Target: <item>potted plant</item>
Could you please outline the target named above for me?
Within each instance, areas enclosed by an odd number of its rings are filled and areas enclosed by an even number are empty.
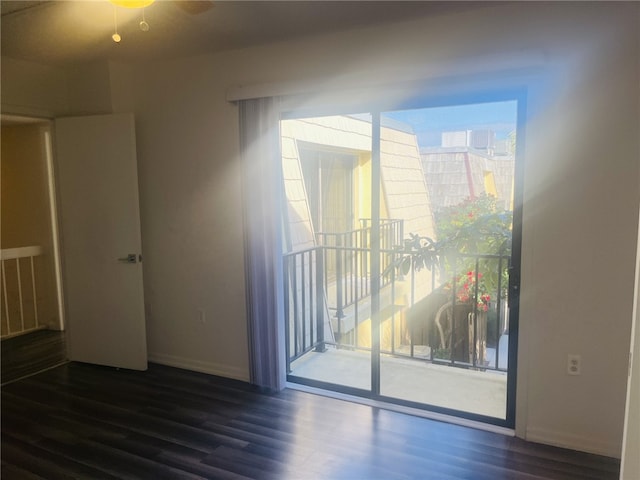
[[[416,303],[407,316],[412,336],[417,327],[428,323],[434,334],[428,335],[433,357],[473,363],[475,351],[475,363],[483,364],[488,326],[495,331],[498,327],[495,298],[506,299],[508,282],[508,261],[504,260],[511,253],[511,212],[497,210],[495,197],[484,195],[472,199],[468,199],[458,205],[441,210],[436,216],[437,241],[431,238],[411,233],[402,246],[397,247],[398,253],[395,260],[388,268],[396,268],[400,274],[406,275],[412,268],[416,271],[426,268],[431,271],[435,269],[442,282],[428,296]],[[475,350],[472,342],[475,337]]]

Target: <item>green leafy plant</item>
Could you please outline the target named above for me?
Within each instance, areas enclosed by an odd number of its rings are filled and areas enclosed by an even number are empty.
[[[500,295],[505,299],[508,283],[508,263],[504,258],[511,254],[512,226],[512,212],[498,210],[495,197],[484,194],[474,198],[469,198],[457,205],[441,209],[435,217],[438,242],[431,238],[411,233],[402,246],[395,247],[398,253],[385,271],[385,275],[394,268],[405,276],[412,268],[416,271],[438,269],[443,278],[456,278],[455,282],[449,282],[442,287],[452,289],[452,283],[456,283],[456,289],[462,288],[464,292],[455,292],[459,302],[466,302],[475,297],[476,276],[478,283],[478,304],[483,311],[493,295],[497,294],[500,285]],[[471,296],[464,295],[465,284]],[[460,275],[456,272],[467,272]],[[503,257],[501,262],[497,259]]]
[[[439,265],[440,259],[440,248],[439,244],[429,237],[423,237],[409,232],[409,239],[405,239],[403,246],[397,246],[396,249],[399,253],[397,260],[388,268],[397,268],[404,275],[408,274],[412,267],[415,271],[419,271],[424,268],[430,270]]]
[[[449,277],[454,276],[456,272],[477,272],[482,279],[480,284],[479,295],[497,294],[499,285],[503,299],[506,295],[508,282],[508,263],[505,258],[511,254],[512,230],[512,211],[498,211],[495,197],[488,195],[482,195],[475,198],[469,198],[457,205],[443,209],[435,215],[436,229],[440,243],[440,254],[444,256],[442,273]],[[504,257],[502,261],[498,261],[498,256]]]
[[[484,194],[474,198],[469,198],[457,205],[443,208],[435,214],[435,219],[437,236],[441,243],[441,248],[460,253],[473,254],[510,254],[512,231],[512,213],[508,211],[499,211],[494,196]]]

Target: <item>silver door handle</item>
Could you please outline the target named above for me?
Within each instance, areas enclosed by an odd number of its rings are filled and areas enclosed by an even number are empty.
[[[136,254],[129,254],[125,257],[118,258],[119,263],[120,262],[127,263],[137,263]]]

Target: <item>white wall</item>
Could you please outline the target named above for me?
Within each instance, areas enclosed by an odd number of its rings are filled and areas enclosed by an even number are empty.
[[[529,439],[615,456],[620,456],[624,409],[639,197],[638,172],[640,118],[637,101],[639,61],[638,40],[638,3],[588,3],[496,5],[466,13],[331,34],[315,38],[213,55],[133,66],[135,108],[137,124],[142,225],[149,347],[152,360],[244,379],[248,377],[247,344],[245,320],[238,121],[237,107],[224,99],[228,88],[268,83],[345,87],[380,80],[401,80],[439,74],[455,74],[523,60],[532,51],[540,53],[547,72],[546,81],[531,87],[531,117],[526,136],[526,166],[517,433]],[[583,374],[577,378],[565,375],[567,353],[582,354]],[[205,311],[207,323],[198,323],[198,308]]]
[[[581,39],[566,42],[575,46],[567,66],[558,70],[557,79],[548,92],[539,92],[540,100],[527,134],[527,167],[523,252],[521,360],[525,376],[520,383],[520,423],[527,438],[616,456],[620,454],[633,288],[633,265],[639,198],[638,172],[639,160],[638,139],[639,123],[637,97],[639,64],[637,4],[624,17],[624,8],[619,4],[605,12],[597,4],[577,14],[574,23]],[[568,353],[581,354],[583,375],[567,376],[565,372]],[[587,16],[590,10],[601,16],[598,22],[591,21]],[[620,13],[620,18],[607,17]]]
[[[637,249],[635,281],[635,300],[633,310],[633,336],[630,343],[631,351],[629,376],[627,390],[627,396],[622,454],[620,480],[632,480],[640,478],[640,457],[638,453],[640,449],[640,238],[638,238]]]
[[[238,153],[238,120],[236,107],[225,101],[225,83],[221,83],[220,68],[205,57],[143,68],[136,88],[137,108],[136,115],[143,242],[145,289],[150,360],[248,380],[248,360],[244,284],[243,241]],[[199,309],[205,310],[206,324],[199,321]]]
[[[501,6],[459,15],[358,30],[299,41],[144,66],[138,72],[137,90],[143,227],[151,351],[156,358],[246,378],[246,344],[238,154],[238,109],[223,98],[228,88],[263,83],[305,84],[343,87],[378,79],[405,79],[429,74],[429,65],[437,64],[442,74],[450,67],[458,74],[466,68],[455,59],[483,56],[518,60],[517,51],[541,51],[548,70],[547,82],[532,88],[533,116],[527,135],[526,195],[521,318],[522,331],[518,404],[518,433],[530,439],[615,456],[620,456],[633,280],[633,262],[638,204],[638,106],[628,100],[638,86],[637,5],[584,5]],[[583,355],[583,376],[566,376],[566,357],[570,352]],[[203,307],[211,321],[203,327],[195,322],[197,308]]]
[[[65,71],[61,69],[9,58],[2,57],[1,73],[2,79],[0,84],[2,99],[2,113],[40,117],[50,117],[54,115],[63,115],[68,111],[67,76]]]
[[[2,57],[2,80],[1,85],[2,113],[32,117],[51,118],[70,115],[86,115],[116,112],[130,112],[133,108],[131,77],[131,67],[122,63],[97,61],[74,66],[68,69],[37,64],[32,62]]]

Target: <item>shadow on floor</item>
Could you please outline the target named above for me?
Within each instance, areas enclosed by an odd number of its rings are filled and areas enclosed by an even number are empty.
[[[24,335],[2,340],[1,345],[1,370],[0,383],[4,384],[39,372],[63,363],[67,361],[65,332],[50,330],[41,330]]]

